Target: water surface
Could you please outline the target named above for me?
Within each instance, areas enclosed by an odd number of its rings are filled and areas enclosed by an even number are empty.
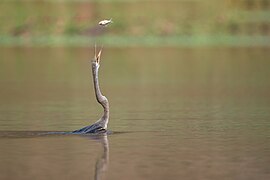
[[[270,153],[269,133],[270,105],[270,80],[269,62],[270,52],[267,48],[109,48],[105,48],[101,63],[100,74],[100,81],[103,93],[108,97],[111,107],[111,116],[108,128],[114,133],[107,136],[43,135],[44,132],[59,131],[70,131],[95,122],[103,111],[95,101],[89,63],[92,56],[92,48],[1,48],[0,50],[0,158],[0,179],[192,179],[269,179]]]

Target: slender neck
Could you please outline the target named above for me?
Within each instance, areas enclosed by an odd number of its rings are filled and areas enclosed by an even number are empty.
[[[94,87],[96,98],[98,102],[99,103],[101,104],[104,110],[103,120],[104,119],[106,120],[106,124],[108,123],[109,115],[109,104],[108,99],[104,96],[102,94],[100,90],[98,76],[98,67],[92,67],[93,79],[94,83]]]

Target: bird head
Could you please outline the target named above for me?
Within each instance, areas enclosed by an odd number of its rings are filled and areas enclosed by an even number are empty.
[[[100,65],[101,54],[102,52],[102,47],[98,53],[97,55],[96,52],[96,45],[95,47],[95,55],[93,61],[92,59],[92,64],[93,68],[98,69]]]

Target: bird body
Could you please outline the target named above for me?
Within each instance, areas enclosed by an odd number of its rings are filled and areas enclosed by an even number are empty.
[[[107,131],[107,126],[109,119],[109,103],[108,99],[104,96],[102,94],[99,85],[98,75],[98,71],[100,66],[100,58],[102,50],[99,51],[98,55],[96,55],[96,49],[95,52],[95,56],[92,62],[92,71],[93,77],[94,87],[96,98],[98,103],[101,104],[104,110],[104,113],[102,117],[97,121],[93,124],[77,130],[76,130],[71,133],[77,134],[102,133],[106,133]]]

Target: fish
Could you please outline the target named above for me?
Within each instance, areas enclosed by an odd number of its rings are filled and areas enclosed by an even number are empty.
[[[99,22],[98,24],[102,26],[106,26],[110,24],[111,23],[113,23],[112,18],[110,20],[106,20],[106,19]]]

